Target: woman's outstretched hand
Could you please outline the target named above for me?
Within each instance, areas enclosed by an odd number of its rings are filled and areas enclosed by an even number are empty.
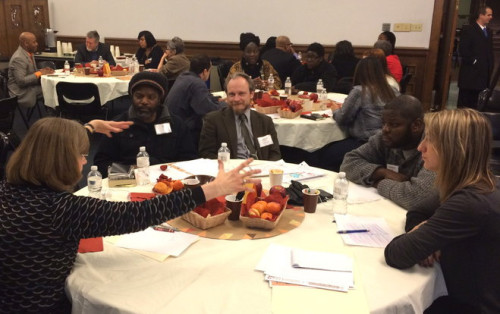
[[[216,197],[230,194],[245,190],[249,190],[249,188],[244,186],[247,183],[260,183],[261,179],[254,179],[250,176],[261,172],[260,169],[246,169],[254,159],[250,158],[245,161],[235,168],[227,172],[224,171],[224,165],[220,160],[218,161],[219,171],[215,180],[207,184],[202,186],[206,200],[212,199]]]

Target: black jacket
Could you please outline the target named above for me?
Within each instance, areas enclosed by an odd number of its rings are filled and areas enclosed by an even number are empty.
[[[487,29],[488,37],[485,36],[480,26],[474,22],[473,25],[465,26],[461,35],[459,47],[459,52],[461,59],[461,64],[458,83],[459,88],[475,90],[481,90],[489,87],[489,82],[493,68],[494,61],[493,50],[492,30]]]
[[[306,91],[312,92],[316,92],[316,85],[319,79],[322,79],[323,84],[327,91],[328,92],[334,92],[337,79],[337,72],[334,66],[327,62],[323,60],[316,69],[308,69],[306,64],[299,66],[294,72],[291,78],[292,84],[296,89]]]
[[[109,45],[103,43],[99,43],[96,53],[96,59],[92,58],[92,53],[87,50],[85,44],[81,44],[78,48],[75,57],[75,63],[85,63],[90,62],[94,60],[98,60],[99,56],[102,56],[104,60],[105,60],[111,65],[116,65],[114,58],[111,53]]]
[[[262,54],[262,59],[269,61],[274,68],[279,74],[283,87],[287,77],[291,77],[296,68],[298,68],[301,64],[299,60],[292,54],[277,48],[274,48],[269,50]]]

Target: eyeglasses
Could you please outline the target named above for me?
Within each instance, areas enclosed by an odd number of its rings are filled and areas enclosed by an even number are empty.
[[[88,153],[86,154],[81,154],[81,157],[86,158],[88,157]]]

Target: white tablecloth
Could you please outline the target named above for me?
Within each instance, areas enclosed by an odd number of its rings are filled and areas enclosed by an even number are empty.
[[[354,247],[344,245],[332,220],[331,201],[319,205],[315,214],[307,214],[300,227],[279,236],[256,240],[218,240],[202,238],[191,246],[177,258],[169,257],[163,263],[105,242],[104,252],[78,254],[73,271],[67,280],[67,293],[73,303],[73,313],[301,313],[355,313],[349,309],[353,302],[365,302],[371,313],[421,313],[436,297],[446,293],[440,267],[424,268],[418,266],[402,271],[386,266],[382,248]],[[346,253],[354,257],[355,290],[345,293],[302,287],[269,287],[262,273],[253,269],[271,243],[306,249]],[[406,212],[390,201],[381,199],[369,203],[349,205],[348,210],[350,214],[358,215],[384,217],[396,236],[403,232]],[[326,172],[326,176],[305,182],[311,187],[320,188],[332,193],[332,183],[336,173]],[[113,197],[124,198],[127,193],[126,189],[113,193]],[[296,303],[292,311],[283,303],[283,299]],[[151,186],[127,189],[139,191],[150,191]],[[263,177],[264,188],[268,188],[268,177]],[[311,298],[296,298],[298,290],[300,295],[307,295]],[[82,195],[88,194],[85,188],[76,193]],[[332,300],[338,300],[329,306],[324,305]]]
[[[128,94],[128,86],[130,77],[122,77],[123,79],[112,77],[79,76],[70,75],[68,76],[61,76],[57,75],[55,76],[43,75],[41,78],[41,83],[45,104],[46,106],[54,108],[58,106],[58,101],[56,89],[56,84],[59,82],[84,83],[93,83],[97,85],[99,91],[101,104],[103,105],[109,101]]]

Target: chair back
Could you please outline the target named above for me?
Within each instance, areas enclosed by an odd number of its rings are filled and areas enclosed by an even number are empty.
[[[339,79],[336,84],[335,91],[341,93],[345,94],[349,94],[352,89],[353,85],[353,77],[344,77],[340,79]]]
[[[6,68],[0,70],[0,99],[7,98],[9,97],[8,86],[8,68]]]
[[[412,75],[411,73],[406,73],[402,78],[399,84],[400,84],[400,92],[401,94],[405,94],[406,92],[407,86],[410,81],[411,81]]]
[[[218,66],[218,72],[221,88],[223,90],[225,90],[225,80],[229,73],[229,71],[233,64],[233,62],[229,60],[223,60]]]
[[[14,119],[15,111],[18,105],[16,96],[12,97],[6,98],[0,100],[0,132],[7,134],[12,130]]]
[[[38,69],[46,68],[50,68],[55,70],[56,69],[56,65],[53,61],[47,60],[43,60],[45,61],[41,61],[37,62],[37,65]]]
[[[107,119],[107,108],[101,105],[98,87],[92,83],[81,83],[59,82],[56,86],[56,90],[59,104],[58,109],[62,117],[79,120],[84,123],[96,118]]]
[[[500,176],[500,113],[492,112],[485,112],[481,113],[489,120],[491,126],[492,132],[492,154],[490,160],[490,167],[492,171],[496,176]]]

